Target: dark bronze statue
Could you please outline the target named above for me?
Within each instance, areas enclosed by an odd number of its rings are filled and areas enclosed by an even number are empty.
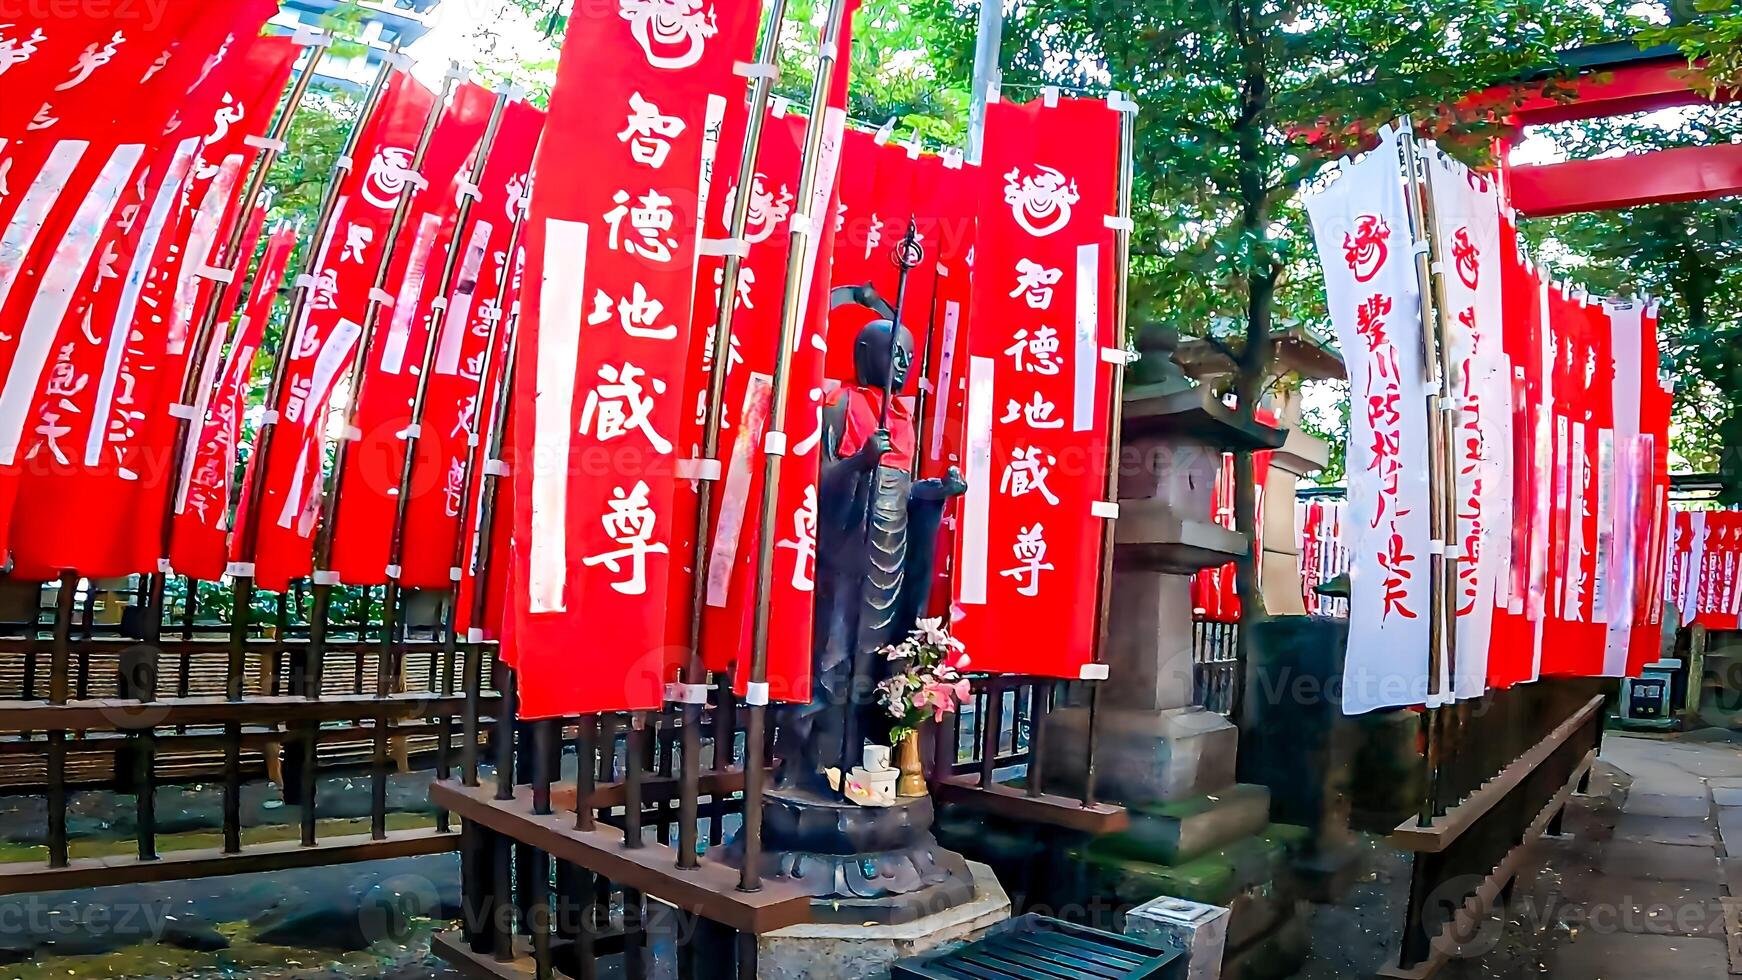
[[[867,286],[834,289],[832,306],[859,304],[880,314],[855,338],[855,381],[843,385],[824,407],[818,495],[817,586],[810,703],[784,708],[777,719],[778,780],[764,797],[762,871],[802,887],[813,899],[812,916],[821,923],[905,922],[960,905],[974,896],[973,875],[962,856],[940,847],[931,832],[934,815],[930,796],[901,798],[888,806],[861,806],[829,785],[824,770],[838,768],[843,776],[860,764],[867,739],[886,743],[891,722],[875,695],[890,666],[877,651],[908,636],[929,598],[938,530],[946,500],[968,489],[953,467],[943,479],[916,480],[917,422],[900,399],[915,357],[913,336],[895,325],[903,318]],[[908,275],[923,256],[913,222],[894,259],[902,274],[896,307],[901,307]],[[728,855],[744,853],[735,842]]]
[[[856,384],[843,385],[824,410],[818,522],[818,567],[811,703],[793,709],[780,727],[786,736],[780,773],[781,786],[828,793],[823,769],[856,767],[865,739],[882,740],[889,734],[887,716],[876,700],[875,685],[886,677],[887,665],[877,651],[906,637],[929,599],[938,529],[946,500],[967,491],[957,469],[941,479],[913,480],[917,444],[915,420],[899,398],[884,412],[889,385],[898,397],[907,383],[913,359],[914,338],[904,327],[892,345],[892,320],[878,319],[860,330],[855,347]]]

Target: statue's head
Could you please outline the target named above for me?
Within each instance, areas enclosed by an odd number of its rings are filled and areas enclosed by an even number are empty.
[[[855,346],[855,363],[858,382],[863,385],[882,389],[893,377],[892,391],[898,394],[904,390],[913,360],[914,342],[911,332],[904,327],[900,329],[899,340],[895,347],[893,375],[890,370],[892,320],[880,319],[868,323],[858,334]]]

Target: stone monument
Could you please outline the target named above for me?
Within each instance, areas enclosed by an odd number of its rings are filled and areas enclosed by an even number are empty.
[[[1172,360],[1178,339],[1171,329],[1150,326],[1137,337],[1142,356],[1126,394],[1116,548],[1106,660],[1110,677],[1098,710],[1095,767],[1098,798],[1123,804],[1130,814],[1130,829],[1090,840],[1075,851],[1090,899],[1129,909],[1162,896],[1228,907],[1226,976],[1254,978],[1284,975],[1305,954],[1306,934],[1298,903],[1277,880],[1302,836],[1298,829],[1271,824],[1269,790],[1235,781],[1239,734],[1229,720],[1195,703],[1191,575],[1235,559],[1249,548],[1246,536],[1214,523],[1213,494],[1225,451],[1274,450],[1285,444],[1282,430],[1243,421],[1205,386],[1193,385]],[[1066,708],[1049,715],[1046,740],[1048,781],[1062,792],[1080,792],[1089,723],[1087,708]]]

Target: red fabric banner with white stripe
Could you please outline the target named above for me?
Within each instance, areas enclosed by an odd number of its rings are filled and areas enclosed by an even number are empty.
[[[314,532],[319,510],[328,409],[335,389],[352,357],[371,301],[370,292],[385,251],[387,234],[400,193],[414,176],[408,169],[435,97],[402,72],[391,79],[381,105],[363,137],[355,166],[343,176],[332,232],[318,244],[312,293],[300,322],[288,327],[278,356],[289,359],[278,404],[268,408],[277,413],[273,438],[267,455],[250,461],[250,479],[264,479],[259,513],[238,518],[256,522],[258,537],[254,555],[232,554],[232,561],[253,562],[256,582],[265,589],[282,590],[294,579],[310,574]]]
[[[274,231],[260,260],[243,314],[235,323],[204,424],[190,434],[194,451],[174,513],[171,563],[176,573],[214,582],[225,573],[231,502],[246,391],[252,378],[254,361],[297,238],[296,229],[285,225]]]
[[[668,603],[688,598],[670,596],[672,497],[679,447],[672,441],[694,395],[683,390],[701,215],[697,204],[728,101],[743,90],[732,65],[752,59],[759,4],[713,0],[682,14],[627,0],[619,9],[576,10],[569,27],[536,171],[540,176],[529,217],[527,277],[539,300],[524,310],[515,400],[519,460],[514,477],[513,626],[505,638],[520,674],[521,715],[530,718],[613,710],[650,710],[662,703]]]
[[[473,83],[457,85],[436,127],[420,175],[424,185],[416,191],[392,258],[387,282],[393,303],[381,310],[356,393],[355,440],[346,455],[344,472],[340,474],[330,567],[346,585],[380,585],[399,570],[389,568],[398,494],[404,465],[407,429],[428,345],[432,307],[450,248],[468,249],[469,245],[454,239],[459,197],[472,184],[469,168],[496,101],[495,95]],[[426,553],[428,543],[406,539],[406,550],[424,552],[419,561],[451,562],[451,551],[436,557]],[[437,491],[434,487],[413,486],[413,496]]]
[[[428,391],[407,514],[400,583],[409,588],[443,588],[450,585],[456,538],[470,518],[461,518],[468,478],[474,487],[482,478],[481,454],[502,374],[508,339],[505,320],[518,300],[524,249],[514,256],[507,254],[514,223],[524,204],[534,154],[543,125],[544,111],[516,99],[506,107],[498,136],[478,183],[480,194],[466,229],[453,241],[464,250],[456,279],[449,294]],[[488,347],[493,325],[497,344]],[[507,561],[505,552],[492,560]],[[512,270],[505,284],[502,273]]]
[[[66,567],[97,577],[149,569],[158,555],[175,423],[168,410],[181,386],[187,344],[177,345],[175,310],[153,305],[163,281],[161,247],[175,238],[177,210],[185,179],[214,108],[242,66],[241,54],[273,7],[257,0],[213,12],[184,7],[149,28],[136,22],[114,23],[80,51],[61,79],[43,92],[18,94],[38,106],[8,158],[11,178],[30,185],[8,216],[0,256],[0,320],[6,383],[0,394],[0,466],[7,467],[1,494],[10,495],[21,463],[25,480],[10,511],[11,548],[18,577],[47,577]],[[111,97],[117,86],[130,92],[126,101]]]
[[[1112,367],[1102,353],[1123,341],[1112,336],[1114,237],[1107,220],[1115,214],[1120,117],[1105,101],[1062,99],[1056,105],[994,103],[988,115],[972,303],[964,475],[969,487],[961,507],[954,635],[965,643],[976,670],[1073,678],[1093,659],[1100,560]]]
[[[740,273],[717,453],[722,473],[713,488],[703,614],[703,648],[706,665],[715,672],[727,670],[749,650],[751,638],[756,540],[763,458],[758,448],[765,436],[772,392],[771,373],[779,330],[792,214],[801,211],[796,202],[805,118],[788,113],[765,120],[745,237],[749,250]],[[692,447],[698,445],[707,377],[715,356],[709,340],[716,316],[695,316],[691,358],[695,388]],[[719,259],[705,259],[697,286],[697,311],[713,313],[724,299],[709,267],[719,269]],[[715,235],[722,237],[736,195],[735,176],[727,176],[716,196],[718,222],[709,221]],[[672,647],[681,654],[687,650],[690,610],[685,602],[673,602]],[[698,499],[693,481],[680,480],[674,500],[679,514],[692,514]],[[679,520],[691,527],[684,543],[693,549],[693,520]],[[687,566],[677,590],[691,586]]]

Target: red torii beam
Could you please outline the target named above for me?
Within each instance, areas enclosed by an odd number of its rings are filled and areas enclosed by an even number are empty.
[[[1717,145],[1675,148],[1618,157],[1571,161],[1547,165],[1517,166],[1509,169],[1511,200],[1518,213],[1536,217],[1738,195],[1742,195],[1742,145]]]
[[[1719,145],[1674,148],[1626,156],[1507,168],[1511,200],[1518,212],[1527,216],[1544,216],[1737,195],[1742,195],[1742,146]],[[1530,96],[1508,111],[1508,120],[1515,128],[1708,103],[1712,100],[1690,87],[1697,74],[1675,50],[1640,51],[1628,45],[1605,45],[1570,53],[1585,74]],[[1498,93],[1484,93],[1469,99],[1463,109],[1501,100]],[[1738,92],[1718,92],[1718,101],[1737,101]],[[1502,159],[1511,151],[1510,141],[1500,147]]]

